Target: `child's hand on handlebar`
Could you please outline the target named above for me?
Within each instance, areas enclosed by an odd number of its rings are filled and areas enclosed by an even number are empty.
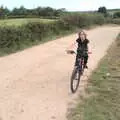
[[[76,53],[72,50],[66,50],[67,54],[74,54]]]

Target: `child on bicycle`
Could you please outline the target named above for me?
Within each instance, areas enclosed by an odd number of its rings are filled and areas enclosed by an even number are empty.
[[[86,68],[88,68],[87,64],[88,60],[88,47],[89,39],[88,41],[87,36],[85,32],[84,31],[80,31],[78,34],[78,37],[74,44],[71,46],[76,46],[77,44],[77,53],[76,57],[75,66],[78,66],[79,62],[79,57],[80,59],[81,55],[84,57],[84,68],[88,69]],[[68,53],[72,53],[69,49],[67,52]]]

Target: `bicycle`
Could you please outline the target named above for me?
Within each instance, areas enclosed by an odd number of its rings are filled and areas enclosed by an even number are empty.
[[[72,93],[75,93],[77,90],[79,86],[81,76],[83,75],[84,71],[84,57],[82,54],[81,56],[78,60],[79,62],[78,66],[75,66],[72,72],[71,81],[70,86]],[[73,51],[67,51],[68,54],[77,54]],[[90,52],[87,54],[92,54]],[[74,85],[74,83],[75,83],[75,84]]]

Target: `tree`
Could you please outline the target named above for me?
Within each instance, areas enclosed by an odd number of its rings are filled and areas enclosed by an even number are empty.
[[[106,14],[107,12],[107,11],[106,7],[100,7],[98,10],[99,14],[100,13]]]
[[[41,17],[39,16],[46,17],[50,17],[50,18],[54,17],[58,17],[67,10],[63,9],[65,8],[60,9],[56,9],[49,7],[39,7],[32,9],[27,9],[23,6],[22,6],[19,8],[12,8],[14,9],[10,11],[6,6],[5,9],[2,5],[0,8],[0,18],[5,18],[10,17],[8,18],[12,17],[10,18],[15,17],[16,18],[21,17],[19,18],[24,17],[29,17],[27,16],[31,17],[29,16],[34,17],[32,16]]]
[[[27,9],[23,7],[25,6],[23,6],[19,7],[21,8],[14,8],[11,13],[11,14],[16,16],[19,15],[27,15]]]
[[[27,15],[27,11],[25,7],[23,6],[22,5],[19,9],[19,15]]]
[[[66,12],[66,9],[64,8],[62,8],[55,11],[55,16],[59,16]]]
[[[4,14],[6,17],[10,15],[10,11],[6,6],[4,9]]]
[[[0,18],[4,18],[4,7],[2,5],[0,8]]]
[[[106,7],[101,7],[98,9],[98,13],[102,13],[106,18],[108,15]]]
[[[19,10],[16,8],[14,8],[11,13],[13,15],[18,15],[19,11],[18,13]]]
[[[0,18],[4,18],[8,16],[9,16],[10,12],[10,11],[6,6],[4,9],[4,6],[1,6],[0,9]]]

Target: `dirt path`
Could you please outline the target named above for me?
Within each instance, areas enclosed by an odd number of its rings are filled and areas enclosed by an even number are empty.
[[[8,56],[0,58],[0,120],[57,120],[66,120],[65,115],[68,107],[68,103],[76,97],[70,93],[69,86],[69,80],[73,66],[74,60],[74,56],[70,56],[65,54],[65,49],[70,43],[76,39],[76,35],[74,34],[67,37],[62,38],[55,41],[49,42],[45,44],[37,46],[15,54]],[[89,63],[89,70],[85,74],[89,75],[89,74],[96,66],[98,62],[104,55],[108,47],[112,42],[120,31],[120,27],[115,27],[103,26],[105,27],[98,28],[92,29],[94,30],[87,31],[89,39],[91,40],[91,45],[93,49],[93,53],[90,58]],[[81,83],[81,87],[80,92],[84,89],[84,85],[86,84],[86,78],[84,74],[84,78]]]

